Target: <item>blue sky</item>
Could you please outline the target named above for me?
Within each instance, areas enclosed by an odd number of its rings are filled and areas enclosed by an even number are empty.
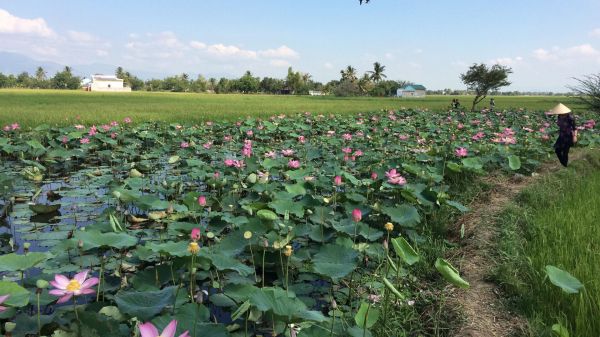
[[[20,53],[35,59],[73,65],[94,63],[124,66],[127,70],[164,75],[185,72],[194,75],[239,77],[247,69],[259,76],[284,77],[288,66],[311,75],[320,82],[339,78],[339,70],[350,64],[361,73],[370,69],[376,60],[385,65],[388,78],[421,83],[432,89],[463,88],[458,76],[474,62],[499,63],[513,67],[511,90],[542,90],[565,91],[565,85],[573,83],[571,77],[600,72],[600,1],[516,0],[495,1],[487,0],[424,1],[376,0],[360,7],[357,0],[311,0],[295,1],[273,0],[167,1],[90,1],[0,0],[0,50]]]

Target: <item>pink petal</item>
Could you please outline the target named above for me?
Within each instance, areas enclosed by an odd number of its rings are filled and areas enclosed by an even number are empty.
[[[177,326],[177,322],[176,320],[172,320],[165,328],[160,336],[163,337],[175,337],[176,328]]]
[[[2,295],[4,296],[0,296],[0,303],[2,303],[11,296],[9,295]]]
[[[73,294],[71,293],[67,293],[67,294],[60,298],[59,299],[57,302],[58,304],[67,302],[68,300],[72,298]]]
[[[0,312],[2,312],[6,310],[7,308],[3,306],[0,306]]]
[[[84,283],[85,279],[86,280],[89,270],[85,270],[77,274],[72,278],[76,280],[81,284]]]
[[[84,289],[89,288],[99,283],[99,279],[95,277],[94,277],[85,281],[81,284],[81,288]]]
[[[55,281],[53,284],[56,288],[65,289],[67,289],[66,288],[70,281],[68,278],[63,275],[59,274],[55,275]]]
[[[179,336],[180,337],[190,337],[189,335],[189,331],[186,330],[184,333]]]
[[[159,336],[158,331],[155,326],[152,323],[149,322],[139,325],[139,329],[141,336],[142,337],[157,337]]]
[[[96,290],[87,288],[86,289],[82,289],[80,290],[80,294],[92,294],[96,293]]]
[[[49,294],[57,296],[64,296],[67,292],[65,290],[57,289],[53,289],[49,291]]]

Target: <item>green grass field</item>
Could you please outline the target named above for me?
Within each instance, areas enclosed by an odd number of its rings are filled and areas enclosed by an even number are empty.
[[[416,108],[425,108],[435,111],[441,111],[448,108],[453,98],[458,98],[463,106],[469,107],[473,97],[465,96],[429,96],[423,99],[364,97],[343,98],[328,96],[293,96],[229,94],[225,95],[186,93],[154,93],[144,92],[122,93],[96,93],[80,91],[40,90],[25,90],[9,89],[0,91],[0,124],[18,122],[25,126],[32,126],[42,124],[101,123],[113,120],[121,120],[125,117],[132,117],[134,122],[147,121],[187,122],[188,123],[205,120],[232,120],[245,116],[257,116],[264,117],[282,113],[291,114],[308,111],[314,113],[354,113],[376,111],[381,109]],[[559,96],[497,96],[496,101],[497,109],[521,107],[532,110],[541,111],[549,109],[558,102],[562,102],[577,110],[580,106],[574,98]],[[485,100],[481,107],[486,106],[489,100]]]
[[[539,183],[525,191],[517,200],[518,206],[508,209],[503,218],[503,239],[500,245],[503,262],[500,267],[497,275],[500,281],[514,297],[516,305],[530,318],[532,329],[531,336],[551,336],[549,327],[558,322],[569,329],[571,336],[588,337],[600,336],[600,315],[600,249],[598,248],[600,208],[597,207],[600,202],[600,157],[597,152],[592,152],[583,158],[570,164],[568,169],[561,169],[558,173],[546,176]],[[545,275],[544,269],[546,265],[554,265],[569,272],[580,280],[586,288],[578,294],[566,294],[549,282]]]

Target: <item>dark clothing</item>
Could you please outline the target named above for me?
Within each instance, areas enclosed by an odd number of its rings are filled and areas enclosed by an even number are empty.
[[[557,125],[559,126],[559,136],[555,144],[554,143],[555,152],[561,164],[566,167],[568,164],[568,154],[571,146],[573,146],[573,133],[575,130],[575,121],[571,115],[567,115],[566,117],[559,117],[557,121]]]

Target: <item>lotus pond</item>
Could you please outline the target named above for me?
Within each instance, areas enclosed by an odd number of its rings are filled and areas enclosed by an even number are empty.
[[[97,126],[39,127],[24,133],[16,122],[0,131],[0,319],[5,333],[14,336],[151,336],[156,328],[166,336],[358,336],[377,335],[391,311],[418,310],[418,293],[425,286],[414,274],[415,265],[424,264],[452,286],[468,287],[457,269],[441,257],[426,260],[420,252],[429,219],[442,209],[458,213],[469,211],[454,194],[455,184],[490,172],[529,173],[550,156],[556,129],[553,118],[524,111],[466,113],[455,111],[441,113],[401,110],[346,116],[301,115],[187,125],[155,123],[130,124],[130,119]],[[580,147],[600,143],[600,136],[593,121],[580,120]]]

